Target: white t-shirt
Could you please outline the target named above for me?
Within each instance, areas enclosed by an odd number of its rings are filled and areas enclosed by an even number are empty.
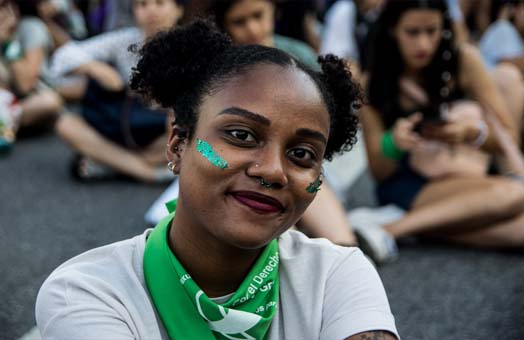
[[[482,56],[489,69],[493,68],[504,59],[510,59],[524,56],[524,43],[516,28],[508,21],[504,20],[498,20],[490,25],[482,37],[479,43],[479,48]]]
[[[279,305],[270,329],[269,340],[306,340],[321,339],[332,340],[343,339],[361,332],[375,330],[386,330],[398,336],[394,321],[382,283],[375,269],[358,248],[346,248],[334,245],[323,239],[309,239],[300,232],[288,231],[279,238],[280,268],[280,294]],[[144,280],[143,263],[145,240],[151,229],[133,238],[88,251],[66,262],[56,269],[44,283],[39,292],[36,304],[36,320],[43,339],[95,339],[99,340],[140,339],[169,339],[152,303]]]
[[[342,58],[348,58],[359,62],[359,52],[355,36],[355,30],[357,11],[356,5],[350,0],[339,0],[330,8],[326,14],[324,29],[320,51],[321,55],[330,53]]]

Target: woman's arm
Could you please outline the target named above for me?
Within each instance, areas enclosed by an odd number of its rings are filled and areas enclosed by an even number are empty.
[[[23,94],[26,94],[36,86],[40,75],[42,64],[45,58],[45,51],[43,47],[37,47],[25,52],[22,58],[12,62],[10,66],[17,91]]]
[[[118,53],[127,53],[127,46],[123,46],[122,41],[129,41],[129,31],[121,30],[107,33],[79,42],[69,42],[57,50],[53,56],[51,64],[51,69],[52,73],[59,77],[71,73],[76,73],[88,76],[100,83],[100,85],[109,90],[120,90],[124,88],[124,82],[119,74],[109,63],[114,62]]]
[[[483,63],[480,55],[477,49],[469,44],[465,44],[460,48],[459,80],[462,87],[471,95],[472,99],[476,100],[485,108],[487,108],[495,114],[501,124],[509,133],[514,140],[517,140],[518,133],[517,128],[512,122],[511,116],[495,84],[490,77]],[[493,133],[489,133],[486,141],[482,147],[487,151],[500,151],[500,146]]]
[[[363,132],[369,167],[372,174],[376,180],[380,181],[392,175],[395,171],[397,167],[396,162],[383,156],[381,142],[385,129],[383,123],[382,123],[377,111],[371,106],[367,105],[361,109],[361,121]]]

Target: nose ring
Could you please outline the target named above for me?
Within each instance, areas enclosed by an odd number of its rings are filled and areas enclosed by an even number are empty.
[[[260,180],[260,184],[265,187],[267,188],[271,188],[273,184],[263,179],[265,178],[261,178]]]

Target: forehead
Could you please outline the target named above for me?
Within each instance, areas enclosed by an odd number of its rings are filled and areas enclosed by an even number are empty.
[[[264,10],[271,6],[270,0],[240,0],[233,4],[228,10],[226,14],[226,18],[231,20],[240,17],[251,14],[253,12]]]
[[[278,121],[287,122],[294,121],[313,122],[319,126],[316,127],[326,133],[329,131],[330,117],[318,88],[310,76],[293,66],[284,67],[276,65],[261,64],[254,66],[238,75],[219,84],[213,93],[203,98],[200,112],[208,111],[217,112],[222,109],[233,106],[238,106],[266,116],[272,121]]]
[[[415,26],[419,27],[432,26],[436,25],[441,24],[442,20],[442,14],[439,10],[433,9],[412,9],[405,12],[401,17],[397,25],[404,26]]]

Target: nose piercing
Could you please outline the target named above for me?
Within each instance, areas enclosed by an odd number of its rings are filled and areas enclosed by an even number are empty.
[[[260,184],[265,187],[267,188],[271,188],[273,184],[264,180],[262,177],[260,180]]]

